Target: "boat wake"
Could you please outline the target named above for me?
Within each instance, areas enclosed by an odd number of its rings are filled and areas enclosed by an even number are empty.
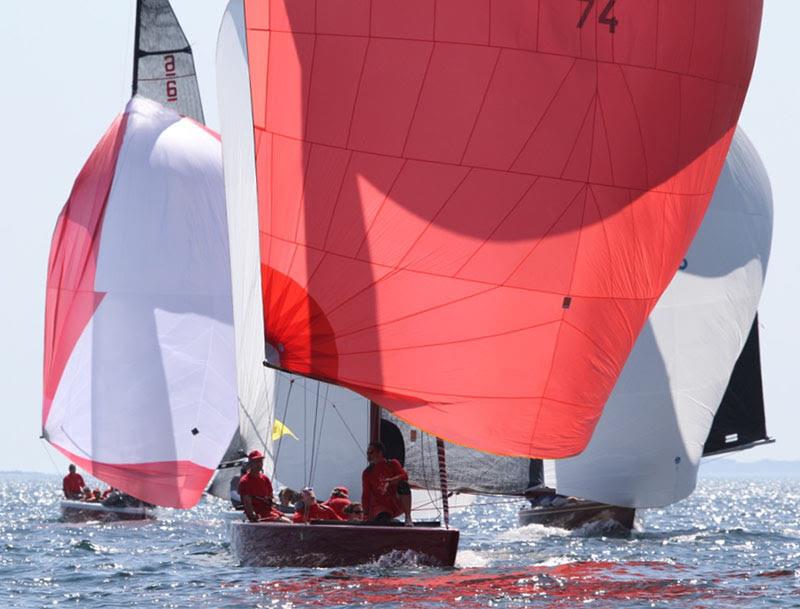
[[[600,537],[627,538],[631,536],[631,531],[626,527],[615,520],[611,519],[602,520],[589,522],[572,531],[571,535],[578,537],[583,537],[587,538]]]
[[[381,556],[369,566],[377,567],[383,569],[391,568],[416,567],[426,564],[426,557],[412,550],[394,550],[386,554]]]
[[[514,542],[523,541],[537,541],[549,537],[569,537],[573,532],[557,527],[550,527],[539,524],[530,524],[521,527],[509,529],[498,536],[498,540]]]

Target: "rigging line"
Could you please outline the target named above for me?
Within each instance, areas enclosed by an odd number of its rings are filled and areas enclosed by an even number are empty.
[[[345,419],[339,411],[335,403],[331,402],[331,405],[335,413],[339,418],[344,426],[346,430],[360,451],[364,449],[361,444],[358,440]]]
[[[284,435],[283,433],[278,440],[278,445],[275,453],[272,479],[277,479],[278,458]],[[295,379],[291,377],[290,381],[285,404],[283,417],[281,421],[285,420],[288,407],[293,386],[294,386]],[[273,414],[273,426],[274,424],[274,412]],[[271,434],[271,429],[267,432]],[[277,382],[276,384],[276,392],[277,390]]]
[[[327,397],[330,387],[331,386],[326,384],[325,388],[326,392],[322,402],[322,415],[319,430],[319,437],[315,440],[316,450],[316,457],[312,462],[310,480],[313,487],[315,477],[316,467],[319,461],[319,457],[321,450],[321,441],[323,437],[324,424],[327,411],[327,406],[328,402]]]
[[[439,519],[442,516],[440,507],[432,492],[431,488],[434,482],[433,479],[433,474],[429,475],[428,469],[426,463],[426,443],[433,438],[425,432],[421,432],[420,441],[420,452],[422,476],[425,484],[425,488],[428,498],[428,504],[433,506],[433,507],[437,512]]]
[[[50,452],[48,443],[45,439],[44,445],[43,443],[43,448],[53,466],[54,470],[57,475],[61,475],[61,470],[57,466]]]
[[[253,431],[253,434],[264,447],[266,451],[266,439],[260,434],[255,421],[250,413],[245,406],[241,399],[238,399],[240,414],[240,430],[242,429],[241,424],[241,415],[243,414]],[[246,441],[245,436],[240,434],[243,441]],[[245,445],[245,449],[250,448]]]
[[[304,416],[303,427],[303,471],[303,476],[305,476],[305,472],[308,471],[308,465],[307,461],[308,451],[311,447],[308,446],[307,437],[308,439],[308,403],[307,405],[308,397],[308,379],[303,379],[303,412]]]
[[[430,482],[426,465],[426,453],[425,446],[427,435],[423,432],[421,432],[419,440],[420,464],[421,474],[424,484],[424,489],[428,496],[428,504],[432,504],[438,511],[438,507],[435,503],[435,499],[431,493]]]
[[[75,448],[85,456],[88,460],[93,461],[92,455],[86,450],[77,443],[70,435],[67,431],[63,425],[59,425],[59,428],[66,438],[72,443]]]
[[[310,466],[306,473],[306,478],[304,486],[310,486],[311,469],[313,470],[316,453],[316,442],[317,426],[319,407],[319,399],[320,383],[317,381],[316,389],[315,408],[313,425],[311,439],[311,449]]]

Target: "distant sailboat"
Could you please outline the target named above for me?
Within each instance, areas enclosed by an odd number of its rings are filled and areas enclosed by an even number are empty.
[[[263,378],[262,358],[273,368],[348,387],[415,427],[458,444],[510,456],[563,458],[585,448],[619,373],[652,307],[675,273],[703,217],[730,143],[752,70],[761,13],[761,0],[738,3],[714,0],[697,5],[688,37],[684,11],[647,3],[530,3],[520,2],[322,3],[232,0],[221,26],[217,57],[240,386]],[[240,523],[233,528],[233,550],[246,562],[301,559],[294,530],[268,523]],[[348,559],[371,560],[376,549],[355,545]],[[364,533],[341,529],[338,540],[364,540]],[[332,530],[311,527],[310,539],[320,540]],[[414,530],[394,538],[384,549],[418,534]],[[323,562],[338,557],[314,545]]]
[[[735,137],[707,215],[678,273],[654,310],[627,363],[587,449],[578,457],[557,461],[545,461],[538,484],[558,490],[559,494],[589,499],[595,502],[521,511],[520,521],[580,525],[588,519],[611,515],[630,528],[635,508],[665,506],[686,497],[694,490],[701,457],[730,448],[766,441],[758,346],[756,311],[767,267],[772,235],[772,200],[769,180],[758,154],[741,129]]]
[[[42,435],[65,456],[96,477],[138,499],[161,506],[190,507],[198,501],[233,434],[238,418],[230,286],[230,270],[219,137],[203,126],[190,48],[166,0],[138,1],[133,98],[100,141],[80,173],[58,221],[52,241],[47,284]]]

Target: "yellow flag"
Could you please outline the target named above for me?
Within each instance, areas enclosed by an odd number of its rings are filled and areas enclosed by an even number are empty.
[[[275,419],[273,424],[272,433],[272,440],[275,441],[279,439],[284,435],[288,435],[296,440],[300,439],[292,432],[290,428],[277,419]]]

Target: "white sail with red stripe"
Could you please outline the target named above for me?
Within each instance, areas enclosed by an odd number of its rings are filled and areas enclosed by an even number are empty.
[[[52,242],[47,284],[42,435],[60,451],[101,480],[141,499],[161,506],[186,507],[196,504],[238,425],[238,413],[227,228],[219,137],[200,124],[142,97],[134,97],[102,138],[85,165],[60,216]]]

